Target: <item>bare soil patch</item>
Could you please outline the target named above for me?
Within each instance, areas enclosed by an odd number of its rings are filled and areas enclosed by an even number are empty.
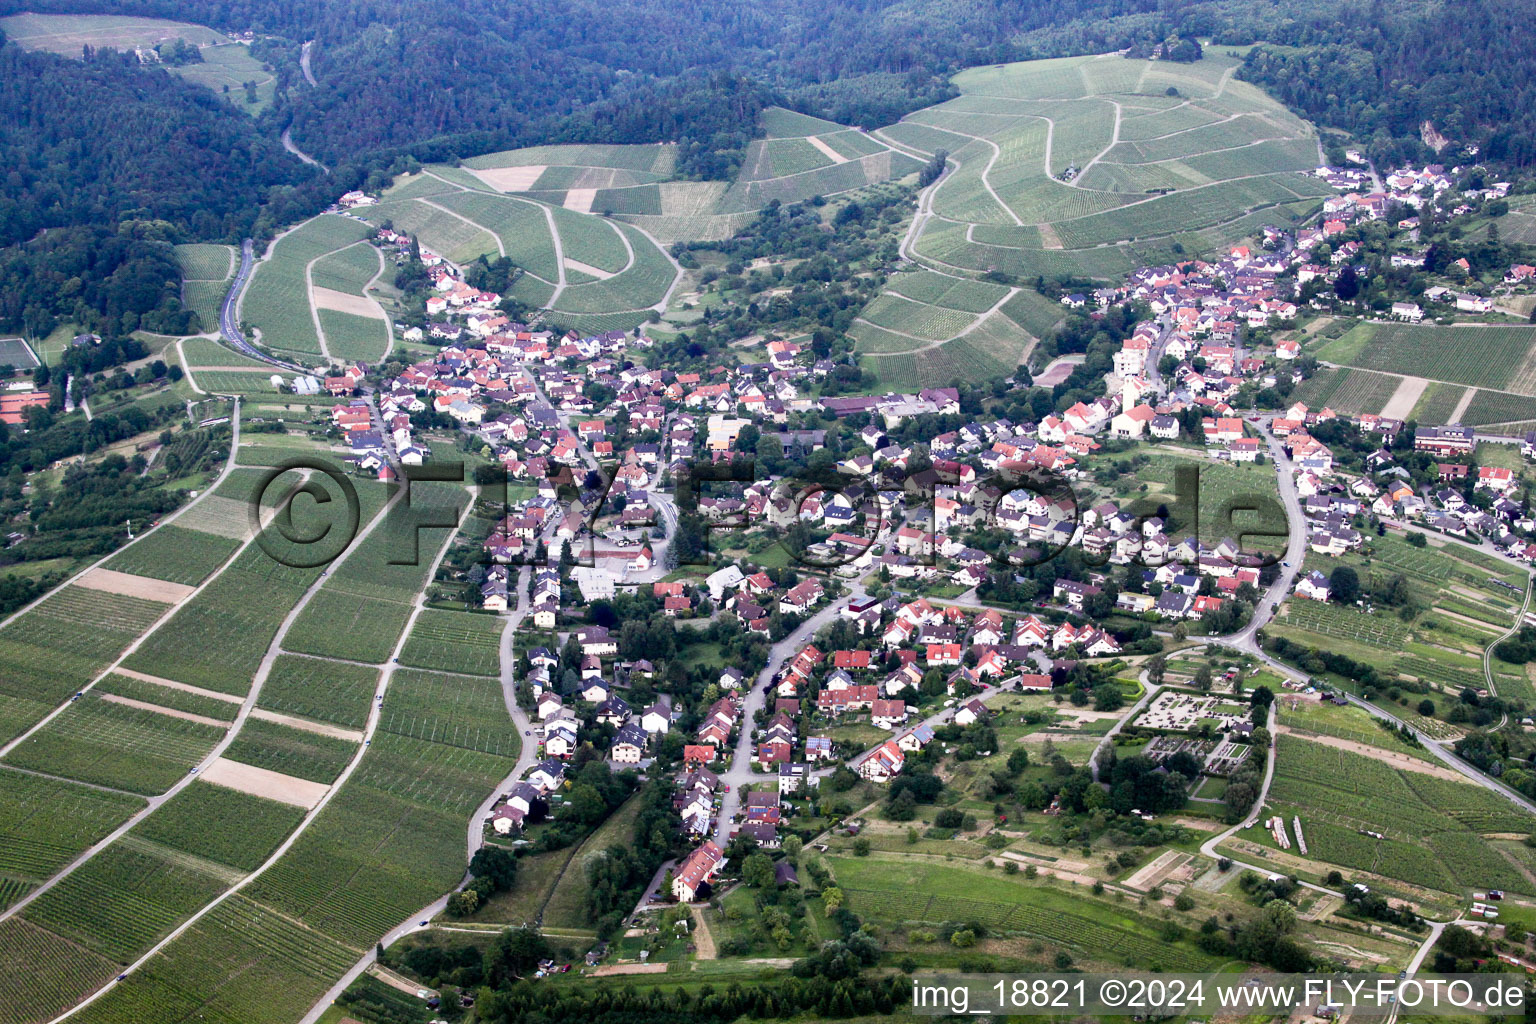
[[[1412,411],[1428,385],[1428,380],[1418,377],[1404,376],[1389,400],[1383,407],[1381,413],[1382,417],[1404,420],[1408,419]]]
[[[1154,888],[1184,862],[1189,859],[1189,855],[1173,850],[1169,850],[1145,865],[1124,881],[1124,885],[1131,888],[1147,891]]]
[[[150,683],[171,689],[175,689],[234,704],[243,704],[243,698],[233,695],[203,688],[119,667],[113,670],[114,674]]]
[[[308,809],[315,807],[329,789],[327,785],[298,778],[255,766],[218,757],[201,775],[205,781],[254,795]]]
[[[665,973],[669,966],[665,963],[649,963],[637,964],[619,964],[600,966],[593,970],[591,976],[598,977],[622,975],[636,975]]]
[[[817,137],[807,137],[807,141],[815,148],[830,159],[836,164],[847,162],[848,158],[839,153],[825,141]]]
[[[230,723],[196,714],[110,693],[102,693],[100,698],[114,703],[149,711],[175,718],[226,729]]]
[[[528,191],[547,168],[547,165],[526,165],[510,167],[489,169],[470,169],[473,174],[488,185],[499,191],[506,192]]]
[[[353,742],[362,742],[363,732],[258,708],[251,711],[251,717],[313,733]]]
[[[77,585],[90,589],[172,604],[180,602],[195,591],[195,587],[107,569],[98,567],[90,570],[75,581]]]
[[[1275,727],[1278,734],[1290,733],[1323,740],[1327,745],[1377,760],[1399,769],[1416,772],[1455,782],[1465,782],[1465,777],[1448,768],[1419,759],[1410,755],[1392,751],[1355,741],[1309,733],[1282,724]]]
[[[565,208],[582,213],[590,213],[597,189],[591,188],[572,188],[567,190],[565,197],[562,204]]]
[[[318,309],[327,309],[373,319],[384,319],[381,309],[375,301],[364,296],[360,296],[312,285],[309,289],[311,303]]]
[[[614,276],[612,273],[566,256],[563,261],[567,269],[576,271],[602,280],[606,280]]]

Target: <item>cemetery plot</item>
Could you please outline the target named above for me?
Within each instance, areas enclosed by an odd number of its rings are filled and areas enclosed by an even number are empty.
[[[1204,723],[1209,723],[1218,731],[1226,731],[1248,720],[1250,709],[1248,705],[1219,697],[1169,689],[1165,689],[1159,693],[1135,723],[1137,727],[1187,732]]]

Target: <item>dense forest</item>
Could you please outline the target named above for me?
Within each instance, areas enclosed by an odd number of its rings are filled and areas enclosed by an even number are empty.
[[[169,229],[201,238],[235,236],[248,230],[269,186],[295,184],[316,174],[284,153],[275,138],[261,132],[251,118],[208,89],[161,70],[140,71],[133,55],[104,50],[78,61],[4,44],[0,49],[0,160],[6,185],[0,192],[0,246],[33,238],[41,229],[84,224],[114,224],[123,219],[167,221]]]
[[[1315,121],[1347,130],[1370,143],[1372,152],[1382,161],[1429,156],[1423,126],[1427,124],[1450,144],[1441,155],[1453,158],[1468,144],[1476,146],[1482,159],[1525,168],[1536,163],[1536,62],[1529,58],[1536,43],[1536,23],[1529,4],[1511,0],[1450,0],[1442,4],[1388,4],[1368,0],[1325,8],[1306,18],[1284,19],[1262,38],[1302,49],[1255,48],[1248,57],[1242,74]]]
[[[83,225],[47,231],[29,242],[0,249],[0,330],[23,330],[34,337],[47,336],[62,319],[88,331],[104,335],[127,334],[139,329],[168,334],[194,333],[201,328],[197,314],[183,309],[180,300],[180,271],[168,242],[135,237],[129,229],[114,231],[104,227]]]

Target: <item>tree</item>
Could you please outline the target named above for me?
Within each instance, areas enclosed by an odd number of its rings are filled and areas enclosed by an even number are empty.
[[[514,884],[517,870],[517,861],[508,850],[494,846],[482,846],[473,856],[469,864],[469,872],[474,878],[488,878],[496,892],[511,890]]]
[[[803,841],[799,836],[791,835],[786,838],[783,842],[783,849],[788,858],[792,860],[798,857],[803,848]]]
[[[742,870],[742,877],[745,884],[754,888],[764,888],[773,884],[774,878],[774,870],[772,862],[765,852],[758,851],[747,857]]]
[[[830,917],[842,907],[845,898],[842,890],[836,886],[828,886],[822,890],[822,899],[826,914]]]
[[[1345,301],[1352,301],[1360,292],[1360,286],[1357,274],[1353,266],[1346,266],[1340,273],[1335,282],[1335,292],[1339,298]]]
[[[473,888],[459,891],[449,898],[447,905],[447,910],[450,915],[456,917],[464,917],[473,914],[479,905],[479,896]]]
[[[550,947],[541,934],[534,928],[508,928],[498,936],[485,956],[485,970],[489,984],[499,987],[528,972],[541,960],[550,956]]]
[[[1166,674],[1167,657],[1158,653],[1147,660],[1146,669],[1149,682],[1159,686],[1163,684]]]
[[[1329,587],[1332,600],[1342,604],[1351,604],[1358,598],[1360,591],[1360,583],[1358,574],[1352,566],[1340,565],[1331,572],[1329,578]]]
[[[1436,711],[1436,705],[1432,699],[1426,698],[1421,700],[1417,707],[1418,713],[1425,718],[1433,717]]]
[[[1193,680],[1196,688],[1203,692],[1207,692],[1212,688],[1213,682],[1213,674],[1211,668],[1206,664],[1201,664],[1196,672]]]

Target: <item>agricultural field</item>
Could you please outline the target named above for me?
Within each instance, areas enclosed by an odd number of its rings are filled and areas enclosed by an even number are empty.
[[[227,38],[215,30],[196,24],[151,18],[111,15],[54,15],[27,13],[0,18],[0,28],[9,40],[31,50],[42,50],[78,58],[84,46],[124,49],[149,48],[177,38],[201,47],[228,42]]]
[[[223,756],[229,759],[283,774],[325,784],[332,783],[355,755],[358,743],[268,721],[252,718],[247,721]]]
[[[126,966],[182,921],[219,894],[227,883],[186,863],[184,858],[175,859],[115,842],[23,910],[24,919]]]
[[[171,522],[156,529],[122,550],[105,563],[105,567],[116,571],[189,585],[198,585],[235,553],[239,543],[230,538],[183,527]]]
[[[204,758],[225,733],[225,727],[112,701],[92,690],[6,755],[5,764],[151,796],[165,791]]]
[[[118,968],[110,960],[17,917],[0,922],[0,1024],[27,1024],[39,1020],[48,1020],[67,1009],[111,977]]]
[[[0,736],[8,740],[32,725],[108,666],[167,610],[165,604],[71,585],[60,588],[0,630]]]
[[[420,671],[402,670],[396,673],[381,710],[379,729],[394,734],[497,755],[515,757],[521,742],[507,709],[499,682],[455,677]]]
[[[1318,409],[1328,407],[1341,414],[1380,413],[1392,397],[1401,382],[1401,377],[1359,369],[1323,367],[1298,387],[1291,398]]]
[[[1481,428],[1486,432],[1514,436],[1523,436],[1529,429],[1526,425],[1536,414],[1536,397],[1480,388],[1472,397],[1461,417],[1463,423]]]
[[[310,285],[314,268],[328,255],[356,244],[369,236],[371,228],[357,220],[330,214],[322,214],[291,229],[274,242],[267,257],[259,261],[240,300],[239,312],[242,319],[251,323],[259,333],[260,342],[269,348],[317,361],[322,349],[316,330]]]
[[[212,691],[198,692],[119,674],[113,673],[106,676],[94,689],[104,694],[110,694],[215,721],[233,722],[241,705],[238,699],[222,695],[214,696]]]
[[[304,816],[301,808],[199,781],[186,788],[134,828],[131,835],[143,841],[245,871],[256,869]]]
[[[278,564],[264,549],[254,543],[193,599],[181,606],[163,628],[154,632],[124,664],[127,669],[240,696],[247,694],[254,674],[284,618],[318,576],[320,569],[298,569]],[[361,529],[381,511],[385,496],[381,486],[364,484],[358,487]],[[315,532],[326,523],[316,503],[300,502],[294,509],[295,530]],[[230,476],[225,494],[250,496],[253,475]],[[250,601],[251,593],[262,593],[263,601]],[[247,514],[243,502],[237,513]]]
[[[1294,814],[1302,817],[1310,858],[1417,886],[1455,894],[1474,888],[1494,887],[1527,892],[1534,886],[1480,836],[1486,833],[1529,832],[1536,821],[1487,789],[1420,771],[1400,770],[1383,761],[1294,736],[1278,737],[1277,766],[1270,801],[1287,820]],[[1387,836],[1380,840],[1361,833],[1362,829]]]
[[[145,801],[135,796],[91,788],[61,780],[31,775],[0,766],[0,878],[32,882],[41,881],[109,834],[145,806]]]
[[[1019,931],[1068,950],[1078,960],[1090,963],[1181,971],[1209,970],[1216,962],[1186,940],[1168,944],[1157,923],[1104,900],[980,868],[889,854],[876,854],[865,858],[829,856],[825,861],[854,911],[891,925],[908,922],[976,921],[993,930]]]
[[[465,824],[472,812],[515,763],[515,756],[507,758],[381,731],[346,785],[276,865],[252,884],[247,894],[339,941],[361,949],[411,913],[454,886],[463,873]]]
[[[547,196],[505,195],[486,190],[484,184],[459,185],[442,176],[453,169],[435,166],[424,173],[447,190],[427,196],[391,198],[363,212],[374,224],[390,220],[398,228],[415,232],[425,246],[463,264],[483,254],[494,258],[505,254],[526,271],[512,291],[521,298],[573,316],[613,315],[622,312],[646,311],[660,303],[678,274],[672,262],[655,241],[633,226],[549,201]],[[626,325],[638,324],[640,317],[631,317]]]
[[[944,148],[951,156],[951,172],[931,194],[935,214],[914,242],[919,261],[941,269],[980,272],[995,269],[1021,277],[1062,274],[1111,278],[1135,265],[1171,259],[1180,250],[1194,256],[1249,235],[1263,223],[1289,224],[1316,207],[1329,189],[1304,173],[1316,164],[1314,130],[1255,88],[1232,78],[1233,58],[1210,52],[1196,65],[1128,61],[1115,56],[1073,58],[973,68],[954,77],[961,96],[907,116],[901,123],[875,133],[926,154]]]
[[[499,674],[499,646],[503,625],[502,620],[495,616],[427,609],[417,618],[401,655],[401,664],[420,668],[489,676]]]
[[[373,668],[286,654],[277,658],[259,696],[258,706],[268,710],[329,723],[352,729],[360,729],[364,726],[370,705],[378,683],[379,671]]]
[[[1364,710],[1353,705],[1343,706],[1289,694],[1281,694],[1277,700],[1280,725],[1290,731],[1362,744],[1427,761],[1433,760],[1423,748],[1414,746],[1401,739],[1396,733],[1381,727],[1376,719]]]
[[[1430,382],[1412,410],[1411,417],[1423,424],[1445,424],[1449,422],[1452,414],[1460,405],[1467,388],[1456,384]]]
[[[195,368],[200,366],[233,368],[240,367],[249,367],[254,370],[270,369],[270,365],[240,354],[217,340],[203,337],[190,337],[179,343],[187,358],[188,364]]]
[[[1361,323],[1340,337],[1317,348],[1313,354],[1324,361],[1388,373],[1410,374],[1438,381],[1508,392],[1517,396],[1536,397],[1536,327],[1520,325],[1464,325],[1446,326],[1379,323]]]
[[[83,1024],[128,1024],[139,1021],[183,1022],[201,1020],[239,1021],[243,1024],[285,1024],[303,1016],[329,985],[355,961],[360,953],[237,893],[213,909],[167,947],[103,997],[76,1015]]]
[[[332,565],[330,576],[294,622],[284,641],[286,651],[379,664],[389,658],[426,580],[430,566],[447,537],[438,527],[399,535],[394,525],[387,521],[352,549],[345,559]],[[426,484],[413,487],[412,507],[430,514],[434,510],[457,509],[462,513],[465,503],[462,485]],[[398,560],[408,560],[414,544],[416,564],[393,564]]]
[[[1283,605],[1271,631],[1310,646],[1337,651],[1376,666],[1391,678],[1394,673],[1409,682],[1454,694],[1467,687],[1478,689],[1486,685],[1481,666],[1482,651],[1513,621],[1516,603],[1509,591],[1490,581],[1496,578],[1520,587],[1524,577],[1516,570],[1476,550],[1454,543],[1417,549],[1398,536],[1372,537],[1362,551],[1333,559],[1309,553],[1303,567],[1327,573],[1340,563],[1354,567],[1364,582],[1378,576],[1403,575],[1416,592],[1426,597],[1428,607],[1406,623],[1391,609],[1366,610],[1293,598]]]

